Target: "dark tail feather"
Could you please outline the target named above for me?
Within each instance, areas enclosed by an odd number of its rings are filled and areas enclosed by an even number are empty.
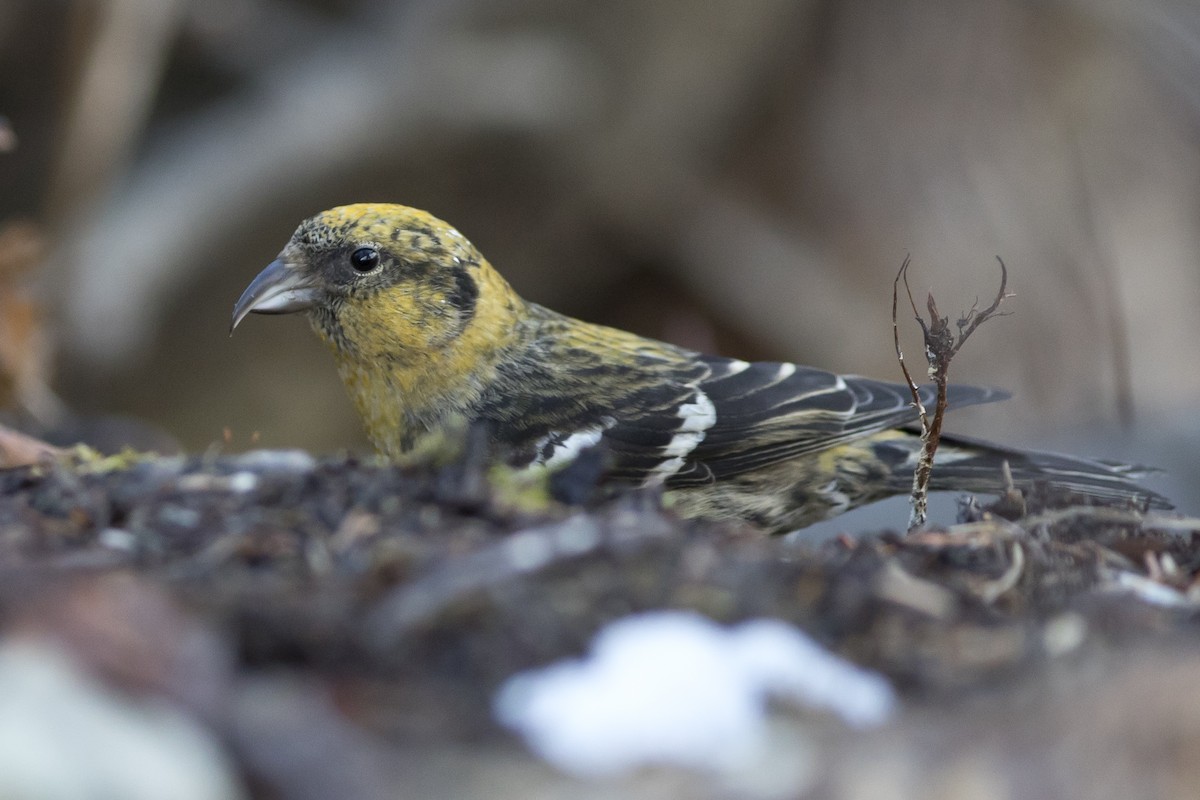
[[[937,491],[960,491],[996,494],[1004,490],[1003,463],[1008,462],[1015,488],[1026,489],[1035,484],[1044,483],[1110,504],[1132,503],[1155,509],[1169,509],[1174,507],[1167,498],[1138,484],[1135,480],[1158,470],[1109,460],[1091,459],[1068,455],[1015,449],[958,436],[943,436],[931,477],[930,488]],[[907,492],[911,485],[911,472],[908,484],[897,491]],[[920,440],[913,436],[918,448]]]

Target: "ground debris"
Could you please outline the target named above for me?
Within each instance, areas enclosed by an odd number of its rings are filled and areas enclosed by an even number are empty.
[[[526,796],[568,780],[536,765],[491,718],[492,698],[501,683],[520,671],[583,654],[598,629],[632,614],[661,609],[692,610],[725,625],[765,617],[792,623],[832,652],[884,676],[901,694],[902,711],[885,732],[851,736],[827,720],[806,721],[802,737],[820,756],[805,782],[840,787],[849,798],[863,775],[848,766],[883,748],[925,759],[904,731],[925,732],[921,742],[953,741],[953,730],[996,729],[978,741],[977,761],[998,781],[1018,780],[1002,771],[1020,740],[1007,727],[1025,723],[1009,707],[1036,695],[1069,718],[1068,697],[1102,695],[1115,709],[1132,700],[1103,693],[1105,674],[1127,682],[1160,659],[1178,674],[1193,668],[1200,597],[1200,520],[1078,503],[1042,487],[1019,504],[966,504],[962,522],[942,529],[847,536],[819,544],[765,537],[745,527],[679,521],[646,492],[599,499],[587,487],[537,492],[538,502],[513,502],[512,483],[471,460],[395,467],[347,457],[318,459],[299,453],[261,451],[244,455],[130,459],[103,465],[59,459],[0,472],[0,614],[7,640],[53,645],[82,670],[118,694],[163,699],[224,744],[245,777],[249,796],[387,796],[401,772],[416,796]],[[722,796],[707,785],[630,778],[618,791],[629,797]],[[1173,710],[1183,716],[1143,735],[1169,743],[1200,726],[1200,707],[1185,703]],[[1088,797],[1061,785],[1051,797]],[[586,500],[587,506],[567,506],[549,498]]]

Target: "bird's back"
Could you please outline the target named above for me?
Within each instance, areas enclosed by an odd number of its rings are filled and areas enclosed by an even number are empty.
[[[815,456],[845,444],[916,420],[910,392],[905,386],[783,362],[751,362],[703,354],[611,328],[579,321],[531,304],[530,331],[521,338],[520,352],[504,359],[493,391],[487,392],[479,409],[480,418],[493,423],[498,437],[520,464],[559,464],[586,446],[602,445],[611,456],[611,478],[632,483],[662,483],[671,488],[711,484],[784,461]],[[950,401],[956,408],[1006,398],[999,390],[967,386],[951,386]],[[922,402],[933,403],[932,388],[922,388]]]

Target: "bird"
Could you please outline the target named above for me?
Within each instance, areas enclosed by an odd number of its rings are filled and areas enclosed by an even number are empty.
[[[518,470],[558,470],[598,448],[604,457],[604,485],[655,487],[682,517],[742,521],[774,534],[796,530],[874,500],[909,492],[921,442],[909,386],[784,362],[754,362],[707,354],[567,316],[521,297],[462,232],[426,211],[391,203],[361,203],[328,209],[302,222],[278,256],[255,277],[235,304],[230,332],[249,314],[303,313],[332,352],[337,370],[376,449],[390,459],[401,459],[425,440],[464,423],[483,427],[494,450]],[[1136,484],[1142,468],[1116,462],[1030,451],[944,434],[934,467],[930,489],[994,494],[1046,481],[1098,501],[1169,508],[1163,497]],[[947,399],[952,408],[991,402],[1009,396],[998,389],[951,384]],[[933,387],[919,389],[923,404],[934,402]]]

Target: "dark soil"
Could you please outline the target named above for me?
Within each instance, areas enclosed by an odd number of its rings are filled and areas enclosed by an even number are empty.
[[[264,450],[244,455],[145,460],[126,467],[48,465],[0,472],[0,613],[9,641],[53,642],[111,691],[130,698],[166,698],[222,744],[252,797],[728,797],[743,792],[698,776],[655,770],[600,784],[579,783],[542,765],[492,720],[490,700],[499,683],[517,671],[585,652],[594,633],[609,621],[646,609],[693,609],[724,623],[765,616],[790,620],[834,652],[886,675],[901,694],[902,712],[883,730],[854,734],[830,718],[785,709],[780,724],[803,735],[811,764],[780,796],[875,797],[884,785],[897,797],[1185,797],[1200,782],[1200,646],[1197,521],[1087,505],[1048,490],[986,508],[967,504],[959,525],[915,534],[870,533],[812,545],[796,537],[768,538],[748,527],[680,521],[644,492],[593,501],[588,470],[559,478],[551,493],[582,504],[524,502],[494,487],[478,458],[408,469]]]

